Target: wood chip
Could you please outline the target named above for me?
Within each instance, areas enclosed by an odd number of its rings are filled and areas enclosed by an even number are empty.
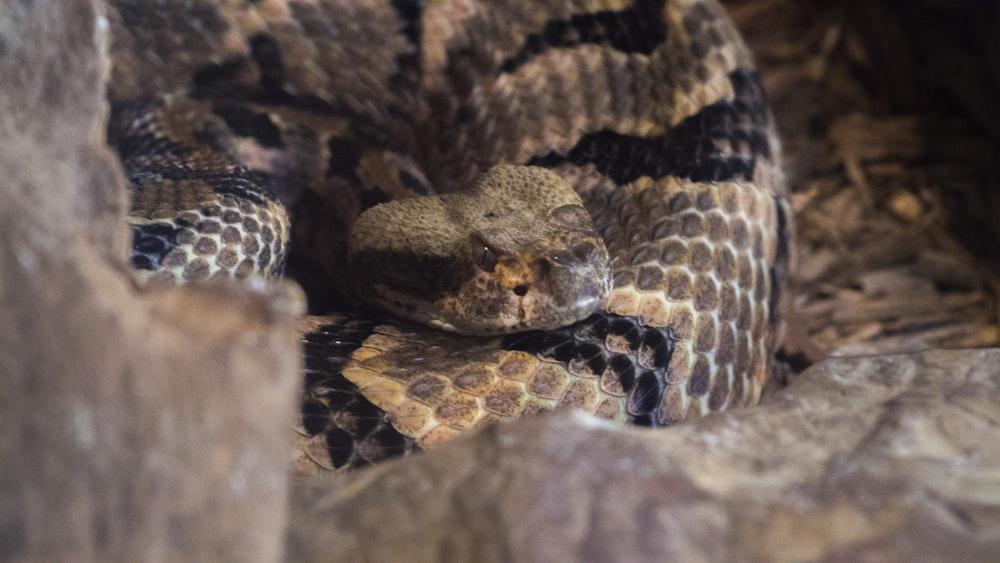
[[[1000,173],[997,149],[973,113],[934,96],[919,81],[919,53],[899,38],[927,36],[897,17],[901,9],[886,0],[874,0],[871,10],[879,14],[879,28],[873,28],[871,22],[824,0],[728,0],[728,4],[759,61],[763,81],[772,100],[793,185],[792,206],[796,214],[798,267],[795,294],[797,328],[824,352],[845,355],[912,351],[937,346],[997,346],[1000,340],[997,291],[1000,275],[963,246],[959,235],[972,217],[991,227],[1000,198],[988,196]],[[879,29],[892,29],[891,35],[879,34]],[[962,64],[977,63],[967,57]]]

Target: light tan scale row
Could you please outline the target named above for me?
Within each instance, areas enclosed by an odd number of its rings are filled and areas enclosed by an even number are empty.
[[[613,373],[593,374],[583,370],[566,369],[562,364],[544,360],[526,352],[498,350],[487,341],[478,341],[480,346],[470,345],[470,340],[445,334],[406,333],[384,324],[355,352],[343,373],[371,403],[387,412],[395,428],[425,448],[437,446],[449,440],[462,430],[552,410],[561,406],[574,406],[604,418],[622,420],[626,418],[622,398],[626,395]]]
[[[176,222],[167,219],[134,217],[130,218],[132,224],[161,223],[174,228],[178,223],[190,225],[178,231],[175,246],[163,256],[161,269],[155,272],[139,270],[135,274],[141,282],[163,285],[219,278],[247,279],[251,276],[269,277],[283,258],[288,237],[288,227],[283,209],[272,203],[261,208],[226,196],[204,205],[194,207],[176,218]]]

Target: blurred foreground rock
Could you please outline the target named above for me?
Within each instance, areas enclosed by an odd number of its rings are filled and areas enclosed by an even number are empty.
[[[0,561],[47,561],[274,560],[279,556],[285,519],[287,442],[294,411],[299,359],[294,329],[295,297],[280,289],[265,293],[207,288],[158,292],[141,292],[131,281],[125,258],[130,242],[125,220],[126,196],[120,165],[104,143],[104,86],[107,25],[95,1],[54,2],[0,1]]]
[[[294,495],[288,560],[455,561],[997,561],[1000,550],[1000,350],[979,351],[937,351],[911,355],[831,360],[813,367],[788,388],[766,399],[760,407],[718,416],[660,432],[623,428],[570,412],[517,424],[500,426],[436,452],[383,465],[328,484],[301,485]]]

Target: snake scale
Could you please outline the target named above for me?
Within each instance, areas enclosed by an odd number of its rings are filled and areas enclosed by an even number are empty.
[[[442,332],[338,299],[336,312],[303,318],[304,380],[298,461],[331,470],[360,466],[448,442],[461,431],[571,405],[605,418],[654,427],[758,401],[782,333],[781,301],[789,278],[791,223],[778,141],[751,55],[720,5],[711,0],[477,0],[111,0],[112,58],[110,141],[121,154],[133,193],[133,263],[146,280],[165,282],[280,274],[286,267],[288,241],[335,286],[343,288],[346,230],[364,209],[415,194],[455,192],[496,163],[547,168],[572,186],[608,249],[614,285],[599,311],[567,326],[477,338]],[[425,278],[448,275],[446,266],[424,267]]]

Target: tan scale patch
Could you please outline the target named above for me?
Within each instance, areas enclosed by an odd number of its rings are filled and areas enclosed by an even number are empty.
[[[417,444],[424,449],[432,449],[443,445],[449,442],[459,435],[459,430],[447,426],[439,425],[432,428],[417,440]]]
[[[593,414],[598,417],[610,420],[624,420],[626,417],[623,409],[623,405],[621,401],[617,401],[609,398],[603,398],[594,410]]]
[[[484,408],[489,411],[503,417],[514,417],[522,411],[525,401],[525,390],[524,386],[513,382],[501,382],[488,392],[484,394]]]
[[[540,361],[537,357],[526,352],[516,351],[508,351],[501,353],[497,369],[497,374],[501,377],[518,381],[527,381],[538,366]]]
[[[496,340],[465,338],[442,333],[408,332],[383,324],[354,353],[342,372],[372,404],[386,411],[394,427],[402,434],[415,439],[420,447],[434,447],[451,439],[460,430],[478,427],[494,421],[507,420],[553,410],[562,405],[571,405],[605,417],[623,420],[625,416],[625,393],[611,385],[608,393],[606,377],[588,373],[578,375],[570,372],[557,362],[545,361],[524,352],[504,351],[495,348]],[[447,371],[442,368],[453,364],[457,369]]]
[[[552,363],[544,362],[536,371],[534,375],[529,381],[527,385],[528,391],[534,395],[547,399],[557,399],[561,397],[570,382],[570,377],[561,368],[561,366]]]
[[[576,380],[571,382],[559,399],[559,406],[571,406],[591,412],[595,409],[599,400],[596,387],[590,381],[582,380]]]
[[[388,414],[388,418],[393,426],[402,434],[409,436],[420,435],[425,433],[432,427],[433,417],[431,409],[423,405],[418,404],[414,402],[404,402],[395,406]]]

